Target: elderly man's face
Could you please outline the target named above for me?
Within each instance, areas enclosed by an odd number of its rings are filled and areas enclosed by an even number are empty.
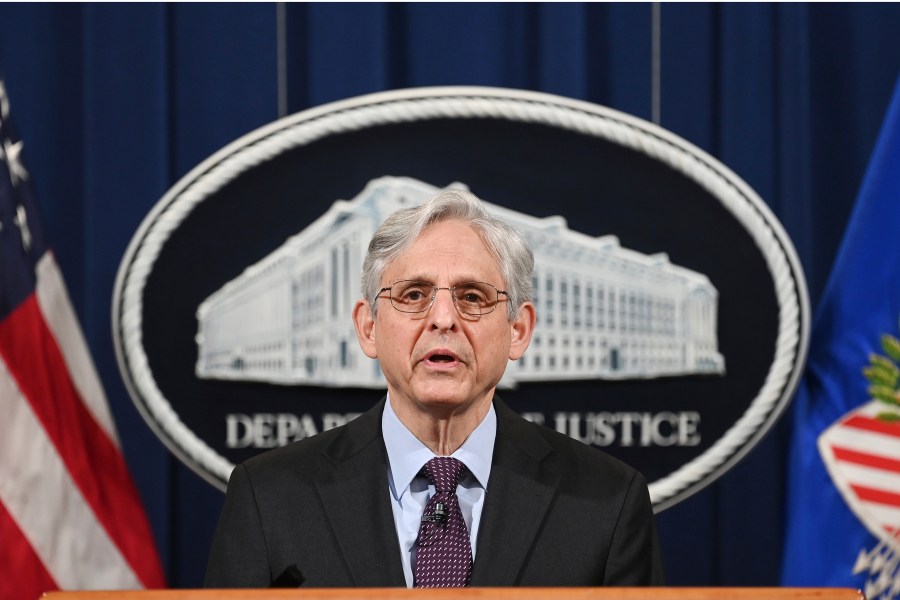
[[[534,308],[527,302],[514,322],[508,321],[507,298],[503,294],[493,311],[478,317],[465,316],[457,310],[450,292],[440,289],[427,313],[403,313],[392,307],[387,291],[379,295],[377,318],[373,319],[367,303],[358,303],[354,316],[361,345],[368,356],[379,359],[393,401],[429,410],[459,410],[489,402],[506,368],[508,359],[518,359],[527,348],[534,323]],[[452,287],[464,282],[485,282],[501,290],[506,286],[496,262],[476,232],[468,225],[458,221],[447,221],[428,226],[412,246],[384,271],[381,283],[383,288],[401,280],[419,280],[441,287]]]

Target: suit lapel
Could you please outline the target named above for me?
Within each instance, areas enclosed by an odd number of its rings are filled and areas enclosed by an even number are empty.
[[[350,423],[324,452],[316,472],[316,483],[326,517],[331,524],[352,579],[352,585],[366,587],[405,586],[398,541],[388,494],[386,453],[381,433],[382,402]],[[495,398],[498,426],[490,479],[478,537],[478,546],[471,581],[472,586],[515,585],[554,498],[561,475],[544,460],[552,450],[528,423],[499,400]]]
[[[386,455],[381,433],[382,402],[347,425],[339,437],[325,450],[316,475],[317,486],[325,513],[333,529],[354,585],[366,587],[391,586],[406,586],[400,559],[400,550],[388,495]]]
[[[490,478],[478,536],[477,552],[471,580],[471,586],[516,585],[520,578],[520,573],[531,550],[557,490],[560,474],[541,462],[552,450],[529,424],[499,400],[494,399],[498,420],[498,428]]]

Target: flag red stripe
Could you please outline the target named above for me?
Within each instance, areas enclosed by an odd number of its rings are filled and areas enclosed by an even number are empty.
[[[861,500],[876,503],[900,507],[900,494],[886,491],[882,489],[878,489],[855,485],[851,485],[852,489]]]
[[[889,458],[885,456],[874,455],[836,446],[832,448],[836,459],[844,462],[848,462],[874,468],[895,472],[900,472],[900,460]]]
[[[86,409],[72,383],[58,346],[42,317],[36,299],[33,294],[0,324],[0,351],[20,389],[29,402],[85,499],[97,516],[98,520],[132,567],[139,580],[147,587],[164,587],[164,580],[147,519],[121,453]]]
[[[4,505],[0,502],[0,539],[2,543],[3,560],[0,560],[0,598],[39,598],[43,592],[58,589],[58,585],[33,550],[31,545]]]
[[[889,422],[880,420],[872,417],[868,417],[860,415],[855,415],[847,419],[842,425],[855,428],[896,437],[900,437],[900,422]]]

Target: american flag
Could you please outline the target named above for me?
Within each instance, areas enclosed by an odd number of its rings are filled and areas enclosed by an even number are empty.
[[[39,220],[39,213],[22,158],[23,145],[10,124],[8,96],[0,79],[0,541],[0,599],[38,598],[41,592],[54,589],[129,589],[166,586],[149,525],[123,457],[108,405],[54,256],[46,244]]]

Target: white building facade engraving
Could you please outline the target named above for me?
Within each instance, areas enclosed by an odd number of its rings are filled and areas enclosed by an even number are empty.
[[[535,253],[534,295],[539,321],[530,347],[523,358],[510,366],[501,385],[512,386],[517,382],[586,379],[632,379],[699,374],[724,374],[724,359],[718,351],[717,326],[718,292],[705,275],[671,264],[664,254],[648,256],[622,247],[614,236],[591,237],[569,229],[563,217],[538,218],[485,202],[488,211],[520,230],[528,239]],[[350,314],[358,296],[363,257],[372,234],[388,215],[399,209],[424,203],[439,189],[412,178],[384,177],[372,181],[352,201],[338,201],[312,224],[202,302],[197,311],[199,325],[197,375],[202,378],[266,381],[283,384],[383,388],[385,384],[377,363],[360,351]]]

